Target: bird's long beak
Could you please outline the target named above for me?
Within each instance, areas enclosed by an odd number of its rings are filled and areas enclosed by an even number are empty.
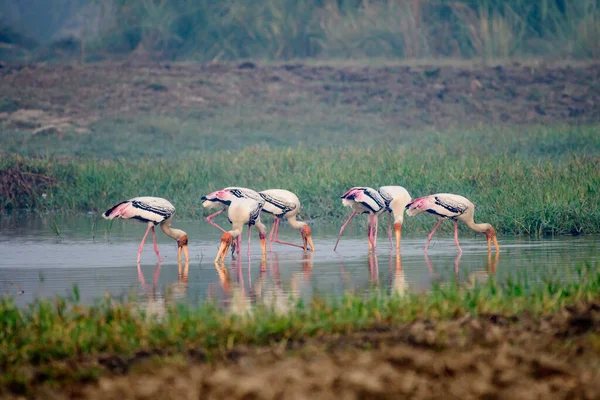
[[[181,262],[181,253],[183,252],[184,255],[186,259],[186,262],[189,262],[188,243],[188,239],[187,235],[186,235],[177,241],[178,247],[178,263]]]
[[[401,234],[402,228],[402,224],[399,222],[395,222],[394,225],[394,230],[396,242],[396,250],[399,250],[400,248]]]
[[[266,244],[266,235],[261,234],[259,235],[260,239],[260,243],[262,251],[262,255],[263,257],[266,256],[267,251]]]
[[[499,252],[499,246],[498,244],[495,230],[493,228],[488,232],[487,231],[486,236],[488,251],[488,253],[491,252],[491,241],[493,241],[496,251]]]
[[[215,259],[215,262],[219,262],[219,260],[224,261],[225,257],[233,239],[232,235],[227,232],[222,235],[221,242],[217,255]]]
[[[315,250],[314,245],[312,240],[312,236],[310,234],[303,237],[303,243],[304,251],[308,250],[306,249],[309,248],[313,253]]]

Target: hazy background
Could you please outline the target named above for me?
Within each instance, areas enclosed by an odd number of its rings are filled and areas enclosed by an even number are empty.
[[[579,59],[599,58],[600,54],[600,8],[597,0],[330,0],[87,0],[4,0],[0,6],[0,60],[53,60],[77,57],[90,61],[104,60],[131,54],[152,59],[213,61],[249,58],[274,60],[298,58],[355,58],[374,57],[397,58],[430,58],[434,57],[471,58],[541,57],[555,59],[567,57]]]

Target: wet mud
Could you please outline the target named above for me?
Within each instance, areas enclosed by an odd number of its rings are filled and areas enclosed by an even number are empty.
[[[94,383],[67,385],[60,388],[40,384],[32,397],[60,399],[156,399],[160,398],[195,399],[226,398],[230,399],[321,398],[397,398],[514,399],[518,398],[573,399],[600,399],[600,302],[575,305],[545,317],[488,315],[462,317],[449,321],[419,320],[406,325],[392,326],[382,324],[360,332],[325,336],[299,341],[284,341],[280,337],[273,345],[264,347],[236,346],[208,359],[202,349],[192,349],[172,362],[157,363],[156,356],[167,355],[161,351],[140,353],[127,359],[114,355],[101,357],[96,361],[108,372]]]

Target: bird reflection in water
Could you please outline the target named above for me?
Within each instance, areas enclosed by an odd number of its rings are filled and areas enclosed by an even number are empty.
[[[236,271],[230,275],[229,269],[225,263],[214,263],[226,298],[224,303],[229,312],[241,315],[250,314],[252,305],[260,304],[272,309],[277,313],[285,313],[289,311],[290,304],[296,301],[306,292],[304,284],[310,281],[313,266],[312,251],[302,254],[302,273],[292,273],[289,288],[285,288],[281,278],[278,253],[273,253],[269,260],[262,256],[259,266],[258,278],[252,283],[252,266],[249,260],[247,282],[245,280],[241,260],[232,261],[231,271]],[[233,282],[230,277],[234,277]]]
[[[396,251],[395,257],[390,253],[389,261],[390,281],[390,288],[391,294],[396,294],[402,297],[406,294],[408,288],[408,284],[406,280],[405,274],[402,267],[402,261],[400,253]]]
[[[153,281],[152,288],[149,289],[143,274],[139,262],[138,265],[138,278],[148,300],[143,307],[147,316],[156,316],[161,317],[165,316],[167,304],[173,301],[181,299],[186,296],[188,288],[188,282],[189,262],[187,258],[183,266],[181,258],[178,262],[178,280],[165,286],[165,295],[158,290],[159,277],[162,265],[159,261],[156,267],[153,276]]]
[[[488,280],[496,274],[499,257],[500,253],[497,251],[492,259],[491,253],[488,253],[487,260],[485,268],[478,268],[473,270],[468,276],[465,281],[465,286],[470,287],[487,282]]]
[[[370,276],[370,281],[373,286],[378,286],[379,282],[379,274],[378,261],[377,256],[375,252],[370,251],[368,255],[368,265]]]
[[[492,258],[491,252],[487,254],[486,267],[482,269],[475,269],[470,272],[465,281],[466,283],[470,283],[472,285],[476,282],[482,283],[487,281],[489,277],[496,274],[499,257],[499,252],[496,252]],[[463,253],[459,253],[454,260],[454,270],[457,283],[459,279],[459,269],[460,263]],[[430,273],[433,277],[434,272],[431,260],[427,254],[425,254],[426,263]]]

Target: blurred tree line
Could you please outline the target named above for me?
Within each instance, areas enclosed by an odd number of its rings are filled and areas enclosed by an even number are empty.
[[[500,59],[510,57],[598,58],[600,54],[600,0],[271,0],[37,0],[49,6],[48,19],[62,22],[55,26],[53,41],[35,46],[26,29],[27,23],[21,19],[18,24],[0,17],[0,58],[23,57],[34,60],[79,56],[92,61],[132,55],[151,59],[211,61],[256,58],[279,60],[299,58],[358,58],[373,57],[396,58],[430,58],[439,57]]]

